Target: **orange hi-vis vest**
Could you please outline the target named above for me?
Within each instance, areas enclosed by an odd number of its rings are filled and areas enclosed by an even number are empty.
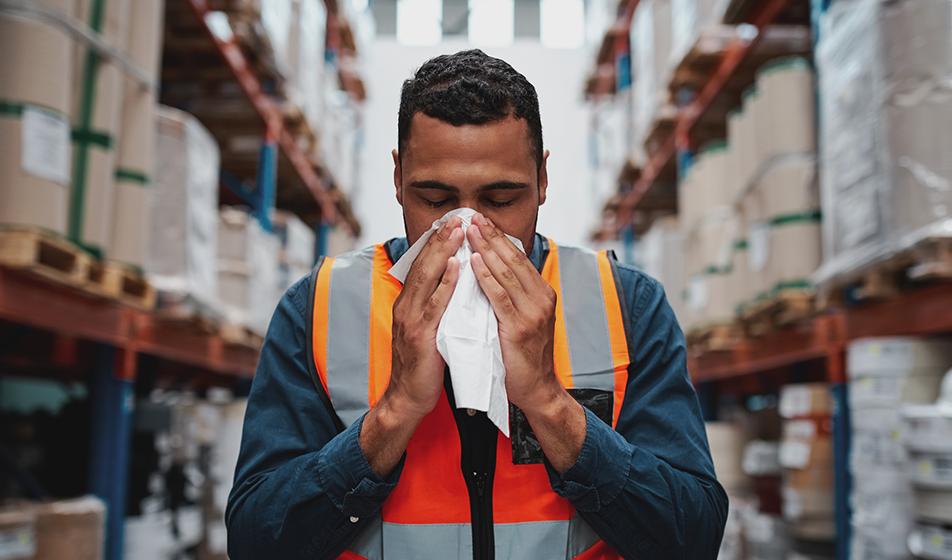
[[[392,307],[403,285],[388,273],[392,263],[383,244],[333,258],[325,258],[313,276],[312,354],[319,382],[343,426],[357,421],[383,396],[391,373]],[[461,467],[461,440],[445,389],[435,409],[421,423],[408,444],[404,467],[396,487],[384,503],[381,513],[340,558],[375,560],[473,558],[473,523],[468,490]],[[557,293],[554,346],[554,371],[566,389],[590,389],[611,394],[613,427],[617,421],[628,379],[629,356],[622,296],[613,258],[608,254],[554,244],[551,240],[541,276]],[[514,464],[511,441],[500,432],[497,441],[495,470],[492,480],[492,533],[495,559],[614,559],[622,557],[598,537],[567,500],[553,492],[544,464]]]

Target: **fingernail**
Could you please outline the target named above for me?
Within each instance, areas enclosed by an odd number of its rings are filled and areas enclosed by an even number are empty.
[[[482,240],[482,236],[479,227],[475,227],[477,228],[472,228],[473,233],[473,237],[477,239]]]

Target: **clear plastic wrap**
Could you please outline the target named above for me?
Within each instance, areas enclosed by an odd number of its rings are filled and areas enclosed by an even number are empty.
[[[852,280],[872,266],[931,239],[952,237],[952,162],[947,153],[952,127],[952,4],[946,0],[906,0],[888,3],[877,0],[841,0],[824,16],[817,54],[821,109],[821,185],[824,220],[824,263],[815,278],[822,285]]]
[[[288,84],[286,88],[289,99],[300,108],[312,129],[318,129],[322,121],[324,110],[323,87],[325,60],[326,9],[323,0],[296,0],[291,8],[292,19],[290,23],[288,46]]]
[[[162,219],[153,220],[146,270],[150,280],[160,292],[159,307],[186,304],[207,308],[215,308],[217,285],[216,278],[218,181],[219,177],[219,149],[210,133],[192,116],[176,109],[160,106],[157,124],[154,213]]]
[[[683,243],[680,227],[676,217],[665,217],[655,221],[649,231],[642,237],[638,246],[638,260],[642,269],[649,275],[661,282],[666,292],[667,298],[682,326],[685,319],[683,305],[684,278],[683,273]]]
[[[639,3],[634,14],[630,35],[632,68],[632,136],[636,145],[640,147],[646,140],[655,117],[666,100],[667,85],[670,68],[668,61],[670,46],[670,0],[647,0]]]
[[[670,35],[670,67],[676,67],[689,51],[704,28],[712,24],[718,24],[721,20],[725,7],[724,2],[717,0],[671,0],[670,15],[671,28]]]
[[[315,259],[315,247],[316,239],[314,231],[312,230],[293,214],[283,211],[276,211],[271,215],[275,233],[281,243],[279,279],[279,286],[285,289],[289,287],[295,282],[309,273]]]
[[[223,207],[219,215],[219,253],[217,268],[220,289],[221,311],[227,322],[245,326],[257,334],[264,335],[274,309],[284,288],[280,283],[279,270],[280,239],[276,236],[263,230],[256,219],[240,209]]]

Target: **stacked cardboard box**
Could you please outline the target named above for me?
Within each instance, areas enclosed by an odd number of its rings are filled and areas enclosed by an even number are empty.
[[[103,557],[104,541],[105,505],[97,498],[89,496],[80,498],[47,502],[23,502],[10,504],[0,509],[0,558],[15,560],[99,560]]]
[[[682,294],[684,287],[683,272],[682,235],[677,217],[668,217],[656,220],[649,231],[644,235],[637,246],[638,254],[637,261],[647,274],[662,281],[669,302],[683,328],[685,316]]]
[[[276,236],[263,230],[257,220],[242,209],[227,207],[219,211],[217,268],[219,292],[223,315],[228,323],[244,326],[263,337],[281,292],[278,273],[280,242]]]
[[[149,235],[151,231],[155,146],[156,112],[156,91],[145,88],[127,75],[122,84],[122,109],[115,168],[115,199],[113,209],[112,229],[107,254],[112,259],[138,267],[144,267],[149,245]],[[145,71],[150,80],[157,81],[161,49],[164,0],[153,0],[148,2],[132,2],[126,41],[128,57],[133,64]]]
[[[890,3],[870,0],[846,0],[835,2],[823,17],[816,57],[819,73],[819,98],[821,102],[822,200],[824,216],[824,265],[817,278],[822,283],[849,282],[873,266],[928,239],[952,237],[952,161],[947,154],[952,128],[952,96],[948,85],[952,70],[952,51],[947,47],[952,28],[952,4],[943,0],[904,0]]]
[[[641,149],[647,139],[654,120],[668,100],[667,88],[671,67],[670,57],[671,47],[671,0],[649,0],[639,2],[634,15],[630,34],[632,73],[632,136],[636,148],[633,154],[636,162],[645,159]]]
[[[790,524],[792,535],[798,539],[809,541],[830,542],[835,536],[833,501],[833,446],[831,432],[832,398],[827,385],[823,383],[787,385],[781,390],[779,410],[784,421],[780,455],[780,462],[783,469],[782,493],[783,497],[783,516]]]
[[[5,14],[0,16],[0,48],[8,57],[0,67],[0,143],[4,148],[0,153],[0,223],[40,227],[61,234],[66,234],[70,181],[70,126],[72,111],[69,89],[64,86],[72,80],[74,43],[66,31],[45,21]],[[36,3],[41,7],[68,16],[73,12],[73,0],[44,0]]]
[[[101,254],[105,254],[112,240],[115,197],[116,148],[118,141],[122,112],[123,74],[115,61],[100,58],[89,46],[81,45],[73,51],[72,112],[72,188],[69,213],[69,232],[71,237],[85,247]],[[77,0],[76,18],[98,34],[110,45],[124,51],[129,29],[130,2],[126,0]]]
[[[936,399],[943,373],[952,365],[952,341],[941,339],[893,338],[875,338],[856,341],[850,347],[848,353],[849,396],[853,430],[850,468],[853,475],[853,548],[861,558],[876,553],[878,558],[891,559],[909,558],[905,540],[915,520],[913,490],[909,480],[910,464],[901,439],[902,425],[900,410],[903,405],[931,403]]]
[[[218,184],[219,178],[219,149],[210,133],[193,117],[187,113],[167,107],[160,107],[157,115],[154,213],[162,218],[153,221],[146,270],[149,278],[159,291],[159,307],[183,307],[190,311],[211,311],[217,307],[217,277],[216,273]]]
[[[916,522],[908,538],[909,549],[918,557],[943,560],[950,557],[952,550],[952,370],[946,373],[936,403],[928,405],[908,405],[903,408],[904,440],[909,457],[908,472],[913,488]]]
[[[310,272],[315,260],[315,232],[293,214],[285,211],[276,210],[272,214],[272,225],[281,245],[281,250],[279,256],[279,286],[281,290],[286,289],[302,278],[307,276]]]

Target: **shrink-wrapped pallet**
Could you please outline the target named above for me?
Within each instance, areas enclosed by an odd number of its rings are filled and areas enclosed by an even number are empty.
[[[759,182],[767,217],[768,237],[768,253],[766,257],[766,290],[770,295],[792,289],[810,289],[812,285],[811,278],[821,263],[821,220],[817,197],[815,175],[815,162],[811,159],[774,160],[764,171]]]
[[[70,119],[72,106],[68,87],[73,75],[72,57],[75,44],[65,30],[49,22],[32,17],[1,14],[0,19],[0,48],[7,58],[0,66],[0,143],[4,148],[0,153],[0,224],[34,226],[62,234],[66,233],[70,186]],[[67,18],[72,12],[74,0],[44,0],[35,2],[37,7],[56,12]]]
[[[667,93],[668,77],[670,73],[669,58],[671,37],[670,18],[671,0],[648,0],[639,3],[634,14],[630,37],[633,69],[632,76],[632,136],[636,146],[642,146],[647,138],[651,127],[661,108],[667,101]]]
[[[914,493],[909,474],[913,466],[903,444],[901,407],[910,404],[932,403],[938,395],[942,375],[952,363],[952,345],[948,339],[923,339],[911,337],[865,338],[852,343],[847,352],[847,371],[850,383],[851,441],[850,464],[854,482],[851,499],[854,511],[851,521],[854,528],[853,546],[858,552],[878,551],[890,558],[904,558],[906,537],[913,527],[916,517]]]
[[[217,267],[221,313],[229,324],[243,326],[264,337],[272,314],[284,288],[280,285],[279,268],[280,240],[273,234],[263,230],[256,219],[243,210],[235,208],[224,208],[219,212],[218,229],[218,246]]]
[[[115,195],[116,153],[122,113],[123,73],[115,61],[102,58],[89,47],[79,46],[73,52],[72,111],[72,187],[69,212],[69,232],[71,237],[86,248],[105,255],[112,239]],[[130,0],[77,0],[76,18],[101,36],[103,41],[124,52],[129,26]]]
[[[762,161],[769,161],[773,158],[790,154],[813,154],[815,150],[815,113],[814,106],[815,92],[813,80],[813,73],[807,61],[802,58],[794,57],[775,60],[762,67],[758,72],[757,81],[765,105],[764,110],[760,115],[764,120],[764,138],[760,140]]]
[[[705,28],[719,23],[722,17],[725,6],[722,0],[670,0],[671,39],[670,37],[671,53],[669,59],[669,64],[673,69],[683,60]]]
[[[193,116],[181,111],[160,105],[157,115],[154,213],[162,219],[152,221],[146,270],[150,280],[159,291],[159,305],[167,307],[181,305],[190,311],[215,309],[217,302],[216,264],[218,220],[219,149],[210,133]]]
[[[947,154],[952,126],[952,51],[947,40],[952,32],[952,4],[943,0],[909,0],[894,2],[846,0],[835,3],[823,18],[817,54],[821,110],[821,186],[824,221],[824,265],[816,277],[822,284],[850,282],[874,265],[931,239],[952,237],[952,162]]]
[[[656,220],[637,246],[639,250],[639,260],[644,271],[661,282],[664,287],[667,297],[682,327],[684,326],[683,294],[684,288],[684,258],[682,233],[677,217],[666,217]]]
[[[272,221],[274,232],[280,241],[281,247],[279,255],[279,286],[283,289],[290,287],[293,283],[308,275],[315,261],[316,240],[314,231],[292,213],[280,210],[272,212]]]
[[[324,2],[320,0],[295,0],[291,8],[292,14],[288,51],[289,83],[287,88],[289,99],[300,107],[312,130],[317,130],[321,125],[324,111],[323,84],[325,78],[325,58],[326,10]]]
[[[138,267],[144,266],[149,244],[148,236],[151,231],[155,143],[156,103],[155,91],[146,88],[126,75],[123,83],[122,114],[115,174],[115,200],[113,206],[112,229],[108,254],[112,259]],[[129,60],[144,71],[151,80],[157,81],[162,38],[163,0],[151,0],[146,2],[132,2],[126,47]]]

